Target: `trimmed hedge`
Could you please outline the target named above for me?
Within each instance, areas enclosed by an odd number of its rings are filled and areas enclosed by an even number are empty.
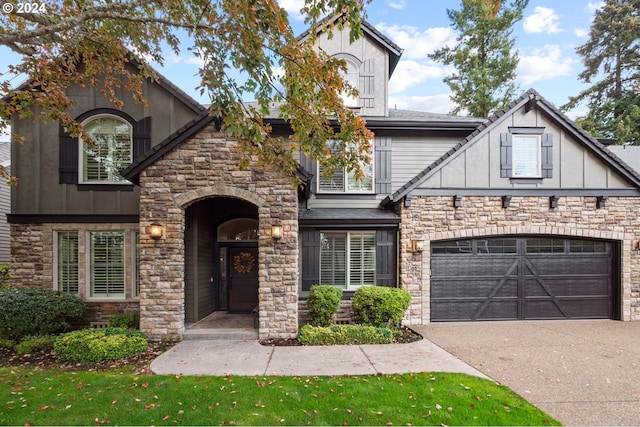
[[[408,291],[402,289],[378,286],[362,286],[356,290],[352,298],[352,303],[355,323],[380,327],[388,326],[391,327],[398,327],[403,317],[411,302],[411,297]]]
[[[126,313],[121,313],[113,315],[109,320],[109,327],[115,327],[133,329],[139,329],[140,319],[140,314],[136,312],[130,312]]]
[[[302,326],[299,330],[298,339],[301,344],[306,345],[339,345],[362,344],[385,344],[392,343],[394,339],[393,333],[391,329],[384,327],[380,328],[371,326],[361,325],[334,325],[327,327],[320,327],[312,326],[307,324]]]
[[[81,299],[74,295],[46,289],[18,286],[6,286],[0,288],[0,338],[18,341],[27,336],[38,336],[55,334],[65,330],[70,327],[68,320],[80,317],[84,313],[85,305]]]
[[[44,336],[29,336],[24,338],[20,343],[15,346],[15,352],[22,355],[27,354],[31,354],[43,352],[49,352],[53,350],[56,337],[49,335]]]
[[[54,344],[55,355],[59,360],[78,363],[110,361],[115,361],[144,352],[149,347],[145,336],[139,331],[131,329],[107,327],[107,328],[85,329],[67,333],[59,337]]]
[[[333,322],[333,316],[338,310],[343,290],[331,285],[315,285],[311,287],[309,296],[307,300],[308,312],[308,323],[314,326],[330,326]]]

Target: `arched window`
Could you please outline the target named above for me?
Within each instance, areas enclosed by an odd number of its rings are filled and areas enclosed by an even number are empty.
[[[258,220],[247,218],[240,218],[227,221],[218,227],[217,238],[218,242],[250,241],[258,241],[259,237],[258,232],[258,227],[259,223]]]
[[[344,59],[346,64],[346,73],[343,73],[342,77],[349,85],[359,90],[359,72],[358,74],[359,67],[355,63],[348,59]],[[345,106],[352,108],[356,108],[359,106],[358,97],[343,92],[341,96]]]
[[[127,182],[120,174],[120,170],[126,168],[132,161],[132,125],[123,119],[110,115],[102,115],[92,117],[83,123],[85,129],[94,141],[80,141],[80,182],[85,183],[120,183]]]

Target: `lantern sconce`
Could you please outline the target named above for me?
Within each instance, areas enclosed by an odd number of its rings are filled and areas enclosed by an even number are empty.
[[[279,222],[275,222],[271,227],[271,236],[275,242],[282,240],[283,235],[283,227],[281,223]]]
[[[424,246],[424,241],[422,240],[412,240],[411,242],[412,252],[418,254],[423,252]]]
[[[596,208],[600,209],[606,207],[606,201],[608,200],[608,196],[598,196],[596,199]]]
[[[158,222],[154,222],[147,228],[147,233],[151,239],[156,240],[156,241],[161,239],[164,238],[165,231],[165,227],[159,223]]]

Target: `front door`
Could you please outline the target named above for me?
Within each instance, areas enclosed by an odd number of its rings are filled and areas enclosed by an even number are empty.
[[[251,312],[258,304],[258,247],[229,247],[227,260],[228,264],[227,269],[229,273],[228,282],[228,308],[230,312]]]

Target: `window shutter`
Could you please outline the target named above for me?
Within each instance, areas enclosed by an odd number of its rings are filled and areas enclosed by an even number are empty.
[[[320,233],[320,284],[333,285],[344,289],[347,285],[347,281],[346,277],[347,271],[347,233]]]
[[[72,138],[64,129],[61,125],[59,131],[59,184],[78,184],[78,138]]]
[[[553,135],[545,133],[541,135],[541,144],[542,148],[541,153],[541,166],[542,178],[552,178],[553,174]]]
[[[320,276],[320,232],[316,230],[302,230],[301,235],[302,259],[302,291],[309,291],[312,285],[319,284]]]
[[[500,176],[504,178],[508,178],[512,177],[512,135],[508,133],[502,133],[500,136],[500,146],[501,168],[501,172]]]
[[[363,62],[359,69],[360,79],[359,91],[360,107],[371,108],[375,107],[375,59],[368,59]]]
[[[375,192],[378,194],[391,194],[392,190],[392,137],[376,136],[374,140],[375,148],[374,158],[375,166]]]
[[[134,124],[133,129],[133,161],[139,160],[147,150],[151,148],[151,116],[142,119]]]
[[[378,230],[376,233],[376,284],[379,286],[396,287],[396,282],[397,259],[396,238],[397,234],[396,230]]]

